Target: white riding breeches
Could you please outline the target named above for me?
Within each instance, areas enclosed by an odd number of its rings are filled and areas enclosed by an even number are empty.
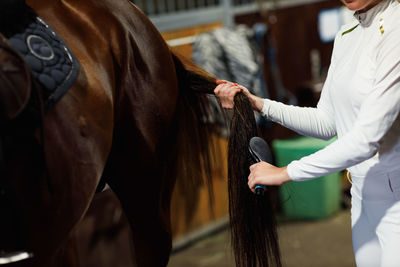
[[[357,267],[400,267],[400,171],[386,174],[362,177],[358,177],[352,176],[352,189],[351,187],[352,202],[351,215],[353,248]]]

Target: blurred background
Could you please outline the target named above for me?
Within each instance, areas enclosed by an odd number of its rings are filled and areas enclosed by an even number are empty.
[[[285,103],[303,106],[315,106],[317,102],[329,66],[334,37],[344,23],[351,19],[352,14],[343,8],[340,0],[134,0],[135,4],[146,13],[173,50],[190,59],[217,77],[237,82],[247,87],[257,95]],[[316,180],[300,183],[290,183],[278,189],[274,189],[275,201],[278,205],[278,228],[284,266],[334,266],[349,267],[354,266],[351,238],[349,202],[349,184],[345,173],[336,173]],[[197,205],[195,210],[187,211],[185,195],[177,185],[172,202],[172,226],[174,241],[169,267],[192,266],[235,266],[230,246],[228,210],[227,175],[227,137],[229,133],[222,118],[220,109],[211,96],[210,100],[215,106],[215,121],[222,126],[215,137],[221,154],[213,169],[215,202],[211,212],[206,187],[195,192]],[[134,256],[129,235],[129,228],[119,203],[110,189],[97,194],[87,214],[76,230],[71,240],[80,266],[113,267],[133,266]],[[330,142],[300,136],[258,116],[257,121],[263,137],[272,147],[276,166],[285,166],[290,162],[321,149]]]

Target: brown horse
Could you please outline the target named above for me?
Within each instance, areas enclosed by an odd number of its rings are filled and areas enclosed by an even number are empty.
[[[31,259],[21,262],[21,266],[56,266],[55,257],[73,228],[84,215],[101,179],[108,183],[120,200],[131,226],[137,266],[166,266],[171,248],[170,213],[170,200],[176,178],[194,179],[186,184],[198,185],[201,177],[209,171],[209,129],[203,123],[207,110],[203,103],[204,93],[212,93],[215,86],[215,79],[189,62],[184,62],[172,53],[158,32],[145,15],[127,0],[26,0],[27,4],[64,39],[80,63],[80,71],[76,81],[66,95],[52,108],[44,114],[43,103],[36,117],[26,110],[30,102],[40,102],[41,87],[33,78],[24,60],[10,45],[4,36],[0,34],[0,131],[1,141],[0,174],[3,178],[0,186],[5,195],[13,195],[4,203],[12,209],[11,223],[1,223],[0,251],[11,251],[26,247],[35,256]],[[276,235],[269,235],[260,241],[262,252],[258,253],[253,245],[248,253],[239,253],[239,263],[250,254],[250,266],[270,260],[270,251],[265,247],[276,246]],[[29,16],[17,8],[18,12],[7,18],[15,22],[1,20],[3,24],[2,31],[6,37],[20,30],[16,22],[25,20],[29,24]],[[236,249],[243,251],[249,247],[234,240]],[[5,5],[24,1],[7,0]],[[3,6],[0,13],[10,9]],[[246,233],[247,238],[252,239],[252,234]]]

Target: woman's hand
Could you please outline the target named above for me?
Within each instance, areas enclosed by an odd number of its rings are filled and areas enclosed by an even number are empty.
[[[251,190],[255,193],[254,187],[257,185],[276,186],[280,186],[290,181],[291,180],[287,172],[286,167],[279,168],[272,165],[266,162],[260,162],[250,166],[250,173],[248,179],[248,185]]]
[[[234,106],[234,98],[237,93],[241,92],[245,94],[249,99],[252,105],[253,109],[259,112],[261,111],[264,103],[263,99],[254,95],[250,93],[248,89],[235,83],[223,80],[215,80],[218,85],[214,90],[215,94],[219,99],[223,108],[232,109]]]

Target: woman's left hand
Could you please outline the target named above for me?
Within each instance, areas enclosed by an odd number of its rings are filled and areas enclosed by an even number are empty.
[[[250,166],[250,173],[248,179],[248,185],[251,190],[255,193],[254,187],[257,185],[274,186],[280,186],[290,181],[291,180],[287,172],[286,167],[277,167],[270,164],[266,162],[260,162]]]

